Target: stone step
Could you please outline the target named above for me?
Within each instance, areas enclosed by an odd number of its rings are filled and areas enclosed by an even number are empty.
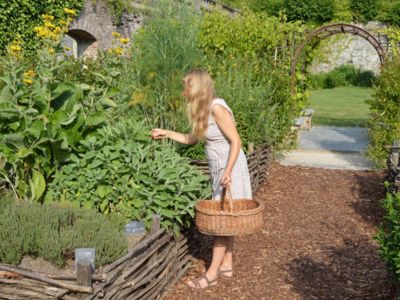
[[[278,160],[281,165],[294,166],[302,166],[319,168],[334,169],[361,170],[369,170],[375,167],[374,163],[365,157],[363,153],[359,152],[346,151],[309,150],[311,149],[298,149],[283,154]]]

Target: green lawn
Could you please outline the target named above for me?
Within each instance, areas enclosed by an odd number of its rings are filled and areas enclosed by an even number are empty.
[[[339,88],[331,89],[315,90],[311,92],[310,101],[310,108],[314,108],[313,121],[314,125],[339,126],[347,126],[351,127],[358,126],[365,127],[369,117],[369,106],[364,102],[371,97],[372,89],[356,87],[341,87]]]

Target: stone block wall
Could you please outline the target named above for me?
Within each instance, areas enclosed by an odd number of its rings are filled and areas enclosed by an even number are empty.
[[[95,56],[98,49],[107,49],[114,46],[112,32],[119,32],[121,36],[130,38],[135,31],[143,25],[143,16],[132,14],[125,12],[122,16],[120,21],[121,25],[117,25],[115,18],[111,14],[107,4],[104,0],[96,0],[98,1],[87,0],[77,19],[76,19],[71,23],[68,34],[63,42],[64,45],[70,48],[69,54],[72,54],[76,56]]]
[[[370,43],[360,36],[355,36],[348,34],[341,35],[336,35],[331,38],[337,40],[329,45],[323,52],[327,53],[326,61],[322,62],[314,61],[308,70],[312,73],[327,72],[344,64],[353,64],[354,66],[363,70],[370,70],[377,74],[380,72],[380,62],[379,57],[374,47]],[[354,24],[365,29],[372,33],[379,40],[385,43],[385,37],[380,35],[379,30],[385,27],[384,24],[377,22],[370,22],[366,25],[358,24]]]

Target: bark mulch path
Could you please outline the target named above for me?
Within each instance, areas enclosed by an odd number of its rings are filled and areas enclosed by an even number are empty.
[[[271,168],[267,183],[258,191],[256,198],[265,203],[265,224],[261,233],[240,237],[235,240],[234,279],[218,279],[217,287],[201,290],[192,290],[183,284],[189,279],[199,275],[202,269],[209,264],[212,244],[209,237],[195,233],[191,241],[191,250],[194,257],[192,267],[186,276],[167,294],[166,299],[305,299],[395,299],[395,286],[380,257],[377,252],[378,247],[373,238],[382,219],[383,212],[380,207],[380,201],[386,193],[383,186],[384,174],[380,172],[334,170],[287,166],[274,164]]]

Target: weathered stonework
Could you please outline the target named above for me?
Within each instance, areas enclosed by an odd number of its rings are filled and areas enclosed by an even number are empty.
[[[379,57],[374,47],[362,37],[348,34],[344,35],[336,35],[332,38],[340,38],[328,46],[323,52],[327,53],[326,61],[322,62],[314,61],[308,70],[312,73],[327,72],[344,64],[352,64],[357,68],[364,70],[370,70],[377,74],[380,72],[380,62]],[[354,24],[367,30],[371,33],[386,47],[387,42],[386,37],[379,34],[379,30],[385,27],[384,23],[374,22],[370,22],[366,25]]]
[[[120,21],[121,25],[117,25],[114,18],[111,14],[106,2],[102,0],[92,1],[94,0],[87,0],[77,19],[72,22],[69,28],[68,36],[64,39],[64,44],[70,48],[69,54],[72,54],[76,56],[94,56],[100,48],[102,50],[112,47],[116,47],[113,43],[115,39],[112,35],[112,32],[119,32],[121,36],[130,38],[135,31],[140,28],[143,22],[143,17],[141,16],[124,12]]]

